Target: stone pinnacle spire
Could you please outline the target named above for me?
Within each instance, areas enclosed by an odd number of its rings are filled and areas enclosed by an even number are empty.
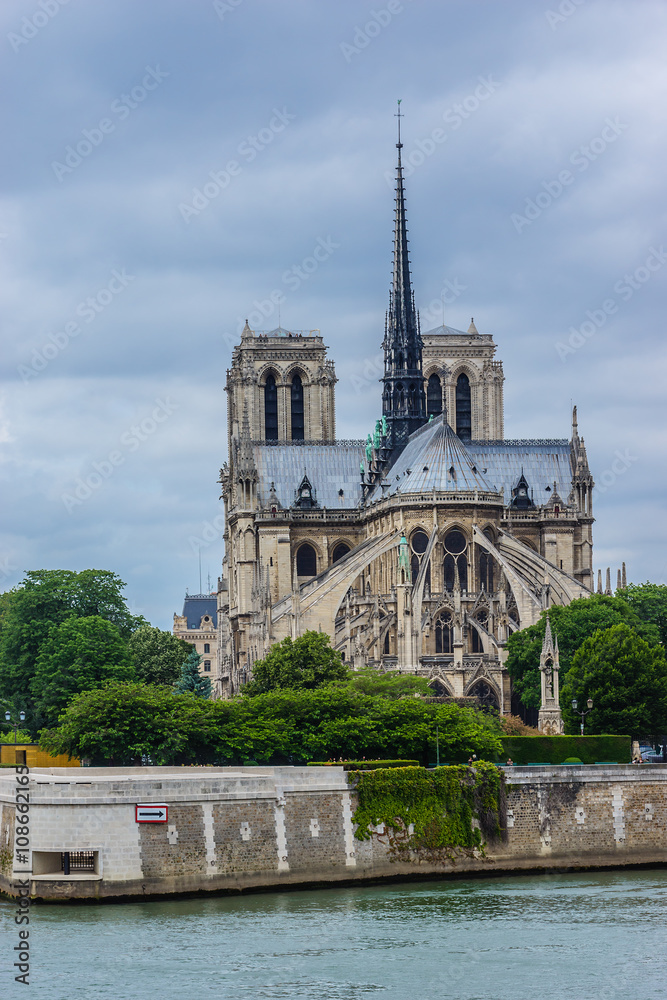
[[[426,421],[426,403],[422,370],[422,343],[411,283],[403,174],[401,158],[400,101],[397,114],[398,122],[397,161],[392,282],[389,307],[386,317],[384,342],[383,413],[387,420],[392,448],[403,444],[409,435]]]

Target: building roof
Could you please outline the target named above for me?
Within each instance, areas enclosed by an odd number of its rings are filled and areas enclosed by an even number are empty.
[[[186,617],[188,630],[196,630],[200,629],[202,616],[210,615],[213,625],[217,628],[217,600],[215,595],[203,594],[185,596],[182,615]]]
[[[497,489],[503,491],[506,505],[512,500],[512,490],[523,472],[536,505],[547,504],[553,495],[554,483],[561,497],[567,498],[571,488],[570,443],[565,439],[540,440],[471,441],[467,446],[468,453],[487,480]]]
[[[259,476],[261,501],[267,503],[271,483],[275,483],[275,492],[282,506],[288,509],[295,502],[295,493],[306,474],[312,485],[316,500],[320,507],[335,508],[355,508],[361,499],[360,464],[364,455],[364,441],[343,441],[332,444],[309,444],[284,443],[273,445],[253,445],[253,455]]]
[[[388,496],[402,494],[434,491],[443,492],[474,491],[495,492],[494,487],[483,474],[474,459],[446,421],[441,416],[436,418],[412,434],[407,444],[385,476],[385,480],[389,485],[385,492]]]

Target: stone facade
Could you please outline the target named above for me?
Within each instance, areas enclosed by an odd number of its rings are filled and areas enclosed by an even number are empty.
[[[219,658],[218,645],[218,594],[204,594],[190,595],[186,594],[182,615],[173,615],[173,635],[192,645],[200,656],[199,671],[201,675],[209,677],[212,681],[216,675]]]
[[[487,858],[461,858],[455,863],[392,863],[387,846],[375,837],[368,841],[355,840],[352,816],[357,803],[342,768],[217,768],[37,769],[29,775],[31,850],[25,863],[10,870],[14,833],[14,772],[0,774],[0,833],[4,867],[0,887],[12,895],[15,880],[30,878],[32,895],[42,898],[104,898],[298,885],[467,872],[500,872],[663,863],[667,849],[667,765],[599,765],[572,767],[508,767],[507,840],[487,845]],[[89,851],[95,856],[90,872],[62,873],[60,852]],[[169,811],[167,823],[136,824],[136,803],[166,803]]]
[[[422,334],[411,288],[404,189],[399,144],[392,285],[383,342],[385,373],[378,394],[378,420],[365,441],[335,441],[335,371],[319,331],[254,331],[246,324],[227,373],[228,455],[219,475],[225,507],[225,553],[218,591],[218,657],[214,696],[231,698],[252,676],[253,665],[276,642],[311,629],[325,631],[349,665],[416,673],[429,679],[438,695],[474,698],[509,714],[510,693],[505,644],[511,632],[534,623],[545,608],[588,595],[592,589],[592,479],[574,408],[571,438],[504,440],[503,368],[492,336],[471,324],[466,332],[443,326]],[[400,568],[401,545],[407,546],[407,563]]]

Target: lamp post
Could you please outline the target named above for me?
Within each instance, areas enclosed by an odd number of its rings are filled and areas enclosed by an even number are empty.
[[[17,743],[17,732],[19,724],[24,722],[26,717],[25,711],[21,710],[19,714],[19,719],[17,722],[16,720],[12,721],[11,715],[11,711],[6,711],[5,716],[5,721],[14,727],[14,740],[15,746]]]
[[[587,711],[578,711],[578,702],[575,697],[572,701],[572,709],[574,713],[580,715],[581,719],[580,728],[580,732],[583,737],[584,733],[584,718],[593,709],[593,700],[589,697],[587,701]]]

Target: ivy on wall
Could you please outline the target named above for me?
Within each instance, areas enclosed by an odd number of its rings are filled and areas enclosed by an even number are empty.
[[[506,809],[504,773],[493,765],[482,760],[468,766],[449,766],[428,770],[418,767],[410,767],[349,772],[349,779],[358,797],[358,805],[353,817],[356,826],[355,837],[360,840],[375,838],[388,846],[392,861],[454,862],[457,857],[484,857],[485,843],[506,838]]]

